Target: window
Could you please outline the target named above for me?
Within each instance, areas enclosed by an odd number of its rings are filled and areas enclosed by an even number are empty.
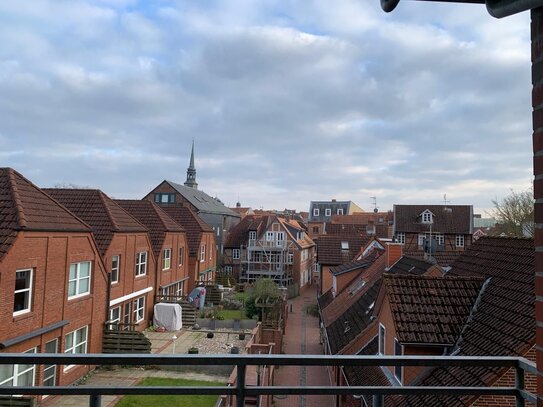
[[[397,232],[396,235],[396,242],[401,244],[405,244],[405,233],[403,232]]]
[[[120,256],[118,255],[114,255],[116,256],[112,256],[111,277],[111,282],[112,284],[117,283],[119,282],[119,278],[120,260]]]
[[[444,235],[441,233],[436,233],[434,236],[436,241],[438,245],[444,245]]]
[[[165,270],[170,269],[171,267],[171,250],[169,247],[168,249],[164,249],[163,252],[162,269]]]
[[[232,266],[225,266],[224,269],[225,274],[229,276],[233,275],[232,274]]]
[[[293,263],[294,255],[293,253],[288,253],[287,256],[287,262],[288,264],[292,264]]]
[[[240,249],[233,249],[233,259],[240,259]]]
[[[349,250],[349,242],[347,241],[342,241],[341,244],[341,249],[344,250]]]
[[[56,386],[57,366],[54,364],[44,364],[43,381],[43,386]],[[50,341],[45,344],[45,353],[58,353],[58,339],[53,339],[55,340]]]
[[[320,213],[319,210],[319,208],[314,208],[313,211],[313,216],[318,217]]]
[[[68,292],[68,299],[77,297],[85,295],[90,293],[91,264],[90,262],[82,262],[80,263],[74,263],[70,265],[69,277]]]
[[[22,314],[30,311],[31,307],[32,283],[32,269],[27,269],[25,270],[17,270],[16,273],[15,285],[14,298],[14,306],[13,311],[14,315]]]
[[[175,203],[175,194],[173,193],[156,193],[154,196],[155,202],[158,203]]]
[[[249,240],[256,240],[256,231],[249,231]]]
[[[284,244],[285,236],[285,232],[277,232],[277,242],[279,246],[282,246]]]
[[[77,330],[73,331],[69,333],[65,336],[65,349],[64,353],[75,354],[80,354],[87,353],[87,345],[88,325]],[[66,371],[75,365],[68,365],[64,367],[64,371]]]
[[[331,208],[326,208],[325,211],[325,216],[329,217],[330,215],[331,217]]]
[[[338,208],[336,213],[338,214],[336,215],[343,215],[343,210],[342,208]]]
[[[273,231],[269,231],[267,232],[266,233],[266,241],[273,241],[274,239],[274,233]]]
[[[21,364],[19,365],[0,365],[0,386],[34,386],[35,382],[35,365],[25,364]],[[23,353],[36,353],[36,347]]]
[[[423,245],[424,247],[424,242],[426,239],[426,234],[419,234],[418,237],[418,246],[422,247]]]
[[[179,250],[179,258],[178,262],[179,266],[182,266],[184,262],[184,247],[180,247]]]
[[[394,338],[394,352],[395,356],[400,356],[404,353],[403,352],[402,346],[396,338]],[[394,369],[394,375],[402,385],[402,366],[395,366]]]
[[[140,252],[136,254],[136,266],[135,275],[138,276],[146,275],[147,257],[147,252]]]
[[[422,213],[422,223],[433,223],[432,217],[432,213],[428,210],[427,210]]]
[[[109,318],[109,322],[111,323],[120,322],[121,318],[121,306],[110,309]]]
[[[385,326],[381,324],[379,324],[378,353],[378,354],[383,355],[385,354],[385,332],[386,334]]]
[[[204,243],[201,247],[200,260],[201,262],[205,261],[206,250],[206,246]]]
[[[455,238],[456,243],[456,247],[464,247],[464,235],[456,235],[456,240]]]
[[[145,301],[145,297],[141,297],[133,301],[133,312],[134,318],[133,318],[135,323],[138,323],[144,320]]]
[[[313,230],[312,228],[314,234],[319,234],[319,227],[317,226],[313,226]]]

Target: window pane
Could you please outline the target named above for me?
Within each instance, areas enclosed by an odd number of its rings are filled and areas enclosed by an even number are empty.
[[[84,293],[88,293],[90,291],[89,288],[90,278],[86,278],[82,280],[80,280],[79,293],[80,294]]]
[[[31,287],[30,286],[30,279],[31,271],[29,270],[25,270],[23,271],[17,271],[16,274],[15,290],[19,290],[23,289]]]
[[[76,295],[76,283],[75,281],[71,281],[70,283],[69,281],[68,294],[69,296],[73,296]]]
[[[23,292],[17,293],[14,296],[14,312],[25,310],[27,310],[30,308],[28,303],[29,301],[29,294],[28,290]]]
[[[79,272],[79,277],[85,277],[89,276],[90,272],[90,262],[83,262],[85,263],[80,263]]]
[[[76,278],[76,264],[71,264],[70,267],[69,275],[69,279],[72,280]]]
[[[1,383],[8,379],[12,377],[14,372],[14,365],[0,365],[0,383]],[[9,382],[8,385],[12,385]]]
[[[65,349],[68,349],[73,347],[74,345],[73,341],[74,339],[74,334],[73,332],[66,335],[65,344]]]
[[[35,370],[33,367],[32,369],[18,377],[17,381],[17,385],[20,386],[32,386],[34,383],[34,376]]]

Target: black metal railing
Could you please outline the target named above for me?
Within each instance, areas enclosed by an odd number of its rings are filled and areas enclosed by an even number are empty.
[[[366,356],[344,355],[329,356],[317,355],[173,355],[113,355],[95,354],[73,355],[45,354],[0,354],[0,365],[26,364],[156,366],[171,365],[216,365],[237,367],[237,386],[220,386],[204,387],[200,386],[180,387],[165,386],[155,387],[60,386],[52,387],[43,386],[23,387],[0,386],[0,395],[89,395],[89,407],[100,407],[102,395],[223,395],[236,397],[236,407],[245,406],[245,397],[250,396],[275,395],[373,395],[376,407],[382,405],[385,395],[428,395],[481,396],[515,396],[517,407],[524,406],[526,400],[535,404],[538,398],[524,388],[525,373],[537,374],[536,364],[523,358],[511,357],[445,357],[423,356]],[[270,366],[333,366],[337,367],[354,366],[426,366],[430,367],[457,366],[472,366],[515,369],[516,374],[516,385],[512,387],[442,387],[408,386],[391,387],[375,386],[246,386],[246,366]]]

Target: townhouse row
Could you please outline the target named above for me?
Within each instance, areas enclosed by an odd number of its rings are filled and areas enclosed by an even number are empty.
[[[11,168],[0,168],[0,351],[12,353],[100,353],[106,321],[130,325],[134,330],[142,331],[150,325],[154,304],[162,298],[187,295],[197,282],[213,280],[216,262],[216,244],[213,231],[186,204],[171,205],[163,209],[150,200],[113,200],[99,190],[85,189],[41,189]],[[58,366],[10,365],[0,370],[0,385],[66,385],[86,374],[91,366]]]

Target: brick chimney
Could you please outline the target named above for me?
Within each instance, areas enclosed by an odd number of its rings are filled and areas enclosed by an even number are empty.
[[[403,255],[403,245],[399,243],[394,243],[388,242],[385,244],[386,256],[386,268],[387,270],[395,264]]]

